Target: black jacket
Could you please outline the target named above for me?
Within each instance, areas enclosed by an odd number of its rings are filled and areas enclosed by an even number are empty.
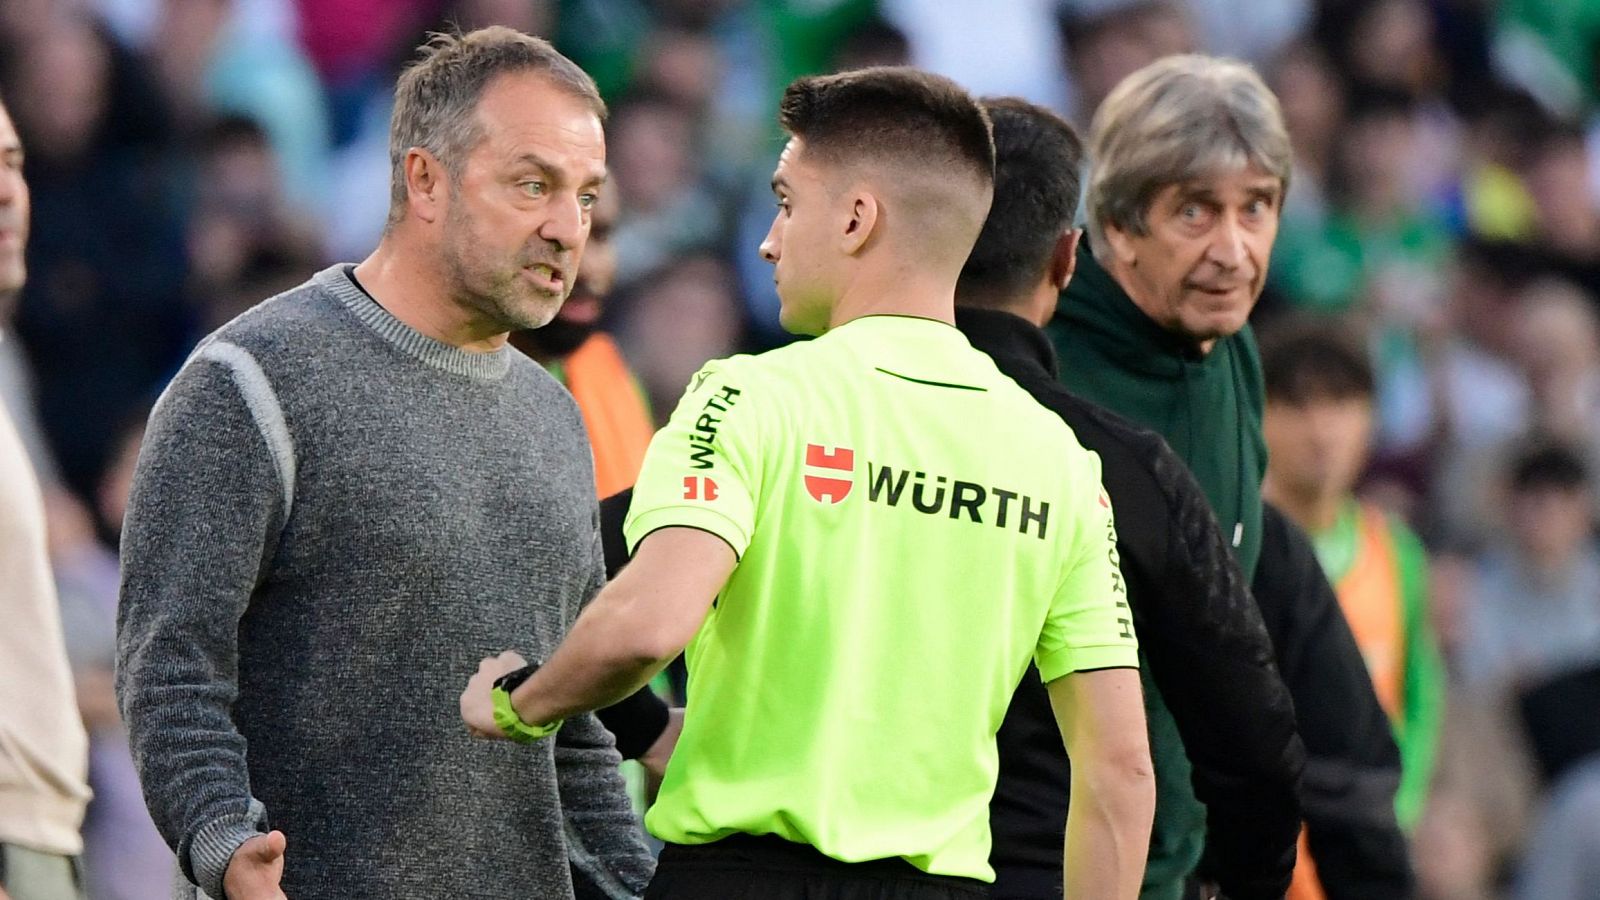
[[[994,358],[999,369],[1072,427],[1082,445],[1101,456],[1103,484],[1113,503],[1122,570],[1145,665],[1177,723],[1181,744],[1166,751],[1189,755],[1195,793],[1206,806],[1209,835],[1208,874],[1234,900],[1281,899],[1291,877],[1300,822],[1298,791],[1305,752],[1296,733],[1293,705],[1274,662],[1272,644],[1237,563],[1198,483],[1159,435],[1071,393],[1056,380],[1054,353],[1044,331],[1008,313],[962,308],[956,322],[974,347]],[[1059,890],[1062,836],[1071,791],[1068,763],[1046,690],[1031,667],[999,731],[1000,778],[991,808],[997,898],[1047,896],[1038,890]]]
[[[626,760],[637,759],[647,751],[666,728],[669,718],[669,707],[647,684],[634,694],[612,706],[596,711],[597,718],[614,735],[619,753]],[[623,528],[632,493],[631,488],[600,501],[601,535],[608,580],[614,577],[629,559]]]
[[[1307,535],[1269,504],[1264,509],[1262,551],[1254,581],[1254,593],[1278,655],[1280,670],[1293,696],[1307,755],[1302,799],[1310,849],[1328,900],[1404,900],[1415,893],[1406,840],[1395,817],[1394,798],[1400,781],[1400,756],[1388,719],[1377,698],[1361,653]]]

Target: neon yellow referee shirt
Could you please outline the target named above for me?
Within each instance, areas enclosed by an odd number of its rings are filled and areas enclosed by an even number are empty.
[[[873,315],[852,321],[816,339],[760,355],[713,361],[696,374],[670,421],[650,443],[625,528],[630,548],[659,528],[687,525],[720,536],[740,561],[687,653],[691,696],[682,733],[646,825],[663,841],[699,845],[735,833],[776,834],[846,862],[901,857],[926,872],[992,881],[988,808],[999,770],[994,735],[1031,657],[1047,682],[1077,670],[1136,666],[1136,644],[1116,562],[1114,529],[1096,455],[1080,447],[1069,427],[1003,375],[952,326],[931,319]]]

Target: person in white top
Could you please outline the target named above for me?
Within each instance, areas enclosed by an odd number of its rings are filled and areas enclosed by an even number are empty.
[[[43,498],[28,455],[8,414],[0,406],[0,620],[6,623],[0,630],[0,900],[65,900],[84,897],[75,859],[82,849],[80,830],[89,795],[87,783],[87,738],[79,716],[63,639],[56,596],[47,555]],[[25,282],[24,248],[29,224],[29,195],[22,172],[23,150],[9,114],[0,102],[0,298],[16,294]]]

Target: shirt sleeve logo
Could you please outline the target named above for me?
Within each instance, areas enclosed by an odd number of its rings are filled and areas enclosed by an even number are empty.
[[[840,447],[832,448],[808,442],[806,449],[804,484],[811,497],[819,503],[837,504],[847,497],[853,487],[854,449]],[[812,470],[822,470],[828,474],[816,473]]]
[[[713,478],[709,477],[686,476],[683,480],[684,488],[683,500],[695,500],[714,501],[718,498],[719,490],[717,483]]]

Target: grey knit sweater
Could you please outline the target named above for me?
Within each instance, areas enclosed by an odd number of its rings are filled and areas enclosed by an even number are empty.
[[[148,805],[190,879],[218,900],[227,860],[239,843],[271,824],[289,838],[283,887],[290,898],[532,898],[631,897],[641,892],[652,870],[619,776],[612,738],[589,714],[569,720],[556,737],[531,746],[471,740],[459,719],[458,695],[481,657],[510,647],[532,659],[547,658],[604,579],[590,454],[576,404],[553,378],[511,349],[477,355],[433,341],[394,318],[356,286],[349,266],[338,266],[240,316],[202,343],[157,403],[141,454],[124,532],[117,688]]]

